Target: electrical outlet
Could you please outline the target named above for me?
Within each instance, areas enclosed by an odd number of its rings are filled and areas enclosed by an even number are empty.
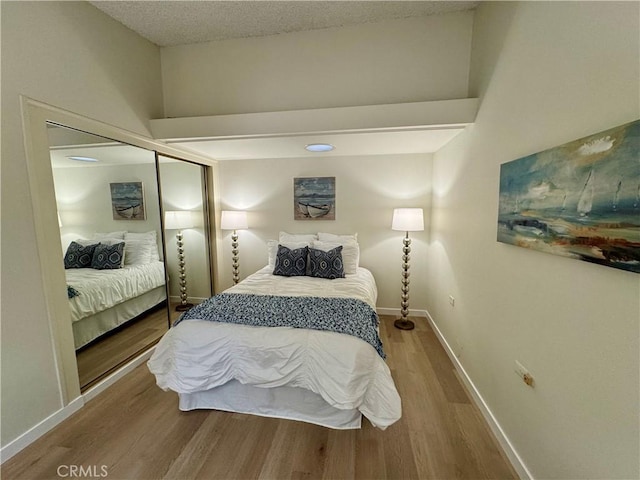
[[[449,295],[448,298],[449,302],[452,307],[455,305],[455,298],[451,295]]]
[[[515,373],[522,379],[524,383],[530,387],[534,388],[534,378],[530,373],[520,362],[516,360],[515,363],[516,367],[515,368]]]

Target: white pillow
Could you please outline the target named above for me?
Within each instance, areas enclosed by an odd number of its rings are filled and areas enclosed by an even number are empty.
[[[113,245],[118,243],[122,243],[123,239],[104,237],[97,239],[86,239],[80,238],[73,240],[75,242],[83,246],[86,246],[101,243],[107,245]]]
[[[359,263],[359,247],[358,243],[352,240],[348,241],[337,241],[325,242],[317,240],[313,242],[312,247],[318,250],[329,251],[339,246],[343,246],[342,253],[343,265],[345,274],[355,274]]]
[[[278,245],[282,245],[290,249],[295,249],[304,247],[310,244],[306,242],[280,242],[276,240],[267,240],[268,256],[268,264],[270,268],[275,268],[275,263],[278,249]]]
[[[125,265],[138,265],[150,263],[159,259],[158,250],[156,240],[156,232],[154,231],[143,233],[126,233],[124,238],[125,244]]]
[[[275,259],[277,254],[278,242],[277,240],[268,240],[267,242],[268,258],[268,266],[272,268],[275,267]]]
[[[145,238],[149,244],[153,245],[151,255],[151,261],[160,261],[159,249],[157,239],[157,232],[154,230],[149,232],[141,233],[134,233],[130,232],[125,234],[125,239]]]
[[[353,241],[357,242],[357,233],[350,235],[338,235],[330,233],[318,232],[318,240],[323,241],[333,241],[331,242],[340,241]]]
[[[127,231],[114,231],[116,232],[100,233],[94,233],[92,237],[92,239],[96,240],[100,240],[104,238],[111,239],[115,238],[117,239],[124,240],[126,232]]]
[[[306,245],[310,246],[313,241],[318,239],[317,234],[290,234],[286,232],[279,232],[279,241],[282,245],[284,241],[285,242],[295,242],[297,243],[306,242]]]

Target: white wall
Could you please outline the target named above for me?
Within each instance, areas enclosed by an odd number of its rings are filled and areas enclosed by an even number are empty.
[[[482,3],[477,12],[474,27],[471,91],[482,99],[476,123],[434,156],[433,236],[429,248],[428,309],[534,478],[639,478],[639,367],[640,275],[499,243],[496,238],[499,173],[500,164],[639,118],[639,3],[560,2]],[[528,388],[513,371],[516,358],[528,368],[537,380],[535,389]],[[455,308],[447,303],[449,293],[456,297]]]
[[[361,250],[360,265],[372,271],[378,284],[378,307],[399,309],[401,284],[402,244],[403,232],[391,231],[392,210],[397,207],[421,207],[429,212],[431,200],[431,154],[416,155],[393,155],[313,158],[228,161],[219,163],[221,210],[247,210],[249,230],[239,231],[240,279],[267,265],[266,240],[278,238],[279,230],[294,233],[315,233],[320,231],[341,234],[357,233]],[[294,220],[293,181],[294,177],[315,177],[334,176],[336,180],[336,220]],[[425,309],[426,271],[429,267],[426,260],[429,220],[428,215],[425,221],[426,232],[412,232],[411,287],[410,309]],[[231,286],[231,231],[222,231],[223,264],[218,266],[223,270],[221,289]]]
[[[117,166],[96,166],[61,168],[53,169],[58,211],[62,222],[61,233],[63,250],[76,238],[90,238],[95,232],[108,232],[117,231],[140,232],[157,231],[157,239],[161,238],[159,204],[155,162],[154,163]],[[143,186],[145,207],[145,220],[114,220],[112,212],[110,184],[120,182],[142,182]],[[153,162],[155,153],[148,152]],[[162,258],[161,244],[159,239],[160,253]]]
[[[202,167],[191,163],[178,161],[170,161],[164,157],[160,157],[160,175],[164,211],[179,210],[186,210],[192,212],[192,218],[195,222],[193,228],[183,230],[183,243],[188,299],[192,302],[199,302],[212,295],[209,265],[209,256],[206,242],[202,182]],[[179,271],[176,234],[175,230],[167,230],[166,235],[167,267],[169,275],[169,288],[171,300],[176,302],[180,294]]]
[[[227,40],[184,46],[162,48],[163,93],[167,117],[210,115],[424,101],[467,97],[473,12],[452,14],[254,38]],[[373,270],[380,288],[378,307],[399,308],[402,234],[390,230],[393,207],[430,205],[431,155],[390,156],[336,157],[317,159],[279,159],[220,162],[218,181],[222,209],[248,209],[250,230],[240,232],[240,265],[241,279],[267,263],[266,240],[277,237],[278,231],[307,232],[325,230],[337,233],[358,232],[362,251],[361,264]],[[337,214],[335,221],[293,221],[293,178],[297,176],[336,176]],[[425,264],[423,255],[429,232],[413,234],[411,309],[424,309]],[[215,287],[218,291],[231,285],[231,232],[222,232],[221,283]]]
[[[450,14],[262,37],[211,42],[192,45],[162,48],[163,87],[166,115],[172,117],[272,111],[441,100],[467,97],[471,37],[472,11]]]
[[[61,389],[58,383],[51,336],[47,319],[38,251],[36,245],[31,196],[27,174],[19,98],[20,94],[148,136],[148,119],[162,116],[159,49],[85,2],[1,2],[2,78],[2,177],[2,222],[1,377],[2,384],[1,445],[5,445],[62,407]]]

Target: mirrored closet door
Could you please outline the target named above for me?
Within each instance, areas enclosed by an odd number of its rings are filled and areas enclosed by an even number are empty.
[[[156,156],[155,152],[53,124],[48,126],[52,169],[62,244],[65,272],[81,389],[85,390],[157,342],[168,329],[169,321],[162,225]]]
[[[205,167],[200,165],[158,154],[158,164],[165,233],[166,263],[168,274],[168,285],[171,317],[173,321],[184,311],[212,295],[209,243],[209,232]]]

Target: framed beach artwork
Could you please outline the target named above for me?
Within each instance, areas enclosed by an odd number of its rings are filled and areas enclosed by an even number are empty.
[[[633,272],[640,273],[640,119],[539,153],[521,158],[501,165],[497,241]]]
[[[335,177],[305,177],[301,178],[294,178],[294,220],[335,220]]]
[[[145,215],[144,194],[142,182],[125,182],[121,183],[110,183],[113,220],[145,220]]]

